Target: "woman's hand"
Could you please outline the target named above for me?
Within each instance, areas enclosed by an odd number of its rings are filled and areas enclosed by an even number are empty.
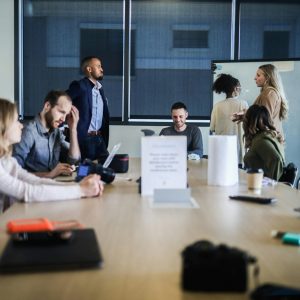
[[[93,174],[86,177],[82,180],[81,180],[79,184],[81,189],[82,195],[82,197],[92,197],[101,196],[103,192],[104,188],[103,182],[100,180],[101,178],[99,175]]]
[[[243,121],[246,109],[245,111],[245,109],[239,112],[234,113],[231,117],[231,119],[234,123],[235,122],[239,123]]]

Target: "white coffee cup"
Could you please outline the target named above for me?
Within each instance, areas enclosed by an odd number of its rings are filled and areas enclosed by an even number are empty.
[[[262,185],[263,176],[264,174],[262,169],[257,169],[249,168],[251,169],[247,169],[247,177],[248,189],[253,190],[257,190],[261,189]]]

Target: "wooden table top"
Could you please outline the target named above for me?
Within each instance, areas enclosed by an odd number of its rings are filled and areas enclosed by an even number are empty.
[[[248,293],[190,293],[182,291],[180,286],[181,260],[181,251],[188,245],[198,240],[207,239],[217,244],[224,243],[247,251],[258,258],[261,271],[260,283],[270,282],[283,284],[300,288],[300,247],[281,244],[281,240],[271,239],[270,232],[275,229],[300,233],[300,214],[292,210],[300,205],[300,191],[281,184],[271,187],[263,187],[262,194],[276,197],[278,201],[273,205],[261,205],[229,200],[228,195],[247,192],[245,176],[241,171],[239,184],[228,187],[207,186],[207,160],[189,162],[188,178],[193,198],[198,202],[200,208],[151,208],[147,199],[140,196],[136,180],[140,175],[140,159],[131,159],[128,173],[119,175],[112,184],[106,185],[104,195],[100,198],[56,202],[27,204],[17,203],[0,217],[0,252],[2,252],[8,238],[5,229],[6,222],[12,219],[46,217],[52,220],[77,219],[86,226],[95,229],[104,259],[103,269],[6,275],[0,275],[0,298],[6,300],[17,299],[27,300],[44,299],[105,299],[109,300],[120,299],[171,300],[208,299],[248,299]],[[249,281],[249,291],[254,288],[253,280]]]

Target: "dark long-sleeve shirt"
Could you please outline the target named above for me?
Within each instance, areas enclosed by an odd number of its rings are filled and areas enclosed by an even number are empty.
[[[187,150],[188,154],[192,154],[193,153],[199,155],[201,158],[203,155],[203,148],[202,135],[200,129],[196,126],[188,124],[185,130],[181,132],[176,131],[174,127],[174,126],[169,127],[161,129],[160,135],[171,136],[186,136],[187,138]]]

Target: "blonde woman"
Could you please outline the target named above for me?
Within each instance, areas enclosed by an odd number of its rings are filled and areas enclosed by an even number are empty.
[[[280,76],[278,70],[274,65],[270,64],[260,65],[256,73],[255,80],[257,86],[261,88],[260,94],[257,98],[254,103],[261,106],[265,106],[268,110],[271,118],[277,131],[279,131],[283,136],[282,120],[287,118],[288,107]]]
[[[256,83],[257,87],[261,87],[260,94],[257,98],[254,103],[261,106],[265,106],[269,112],[271,119],[275,126],[276,130],[280,132],[282,136],[284,136],[283,132],[282,121],[286,119],[288,111],[288,106],[283,87],[280,75],[277,69],[274,65],[270,64],[260,65],[257,70],[256,75],[254,79]],[[244,114],[243,112],[233,114],[233,121],[242,121]]]
[[[51,179],[40,178],[26,171],[19,166],[15,158],[11,157],[12,147],[13,144],[20,142],[23,125],[18,120],[18,113],[15,105],[9,101],[4,99],[0,99],[0,212],[6,210],[15,201],[33,202],[44,201],[51,201],[73,199],[84,197],[94,197],[102,194],[103,190],[103,185],[100,181],[100,176],[96,175],[91,175],[85,178],[78,184],[67,184],[59,183]]]

